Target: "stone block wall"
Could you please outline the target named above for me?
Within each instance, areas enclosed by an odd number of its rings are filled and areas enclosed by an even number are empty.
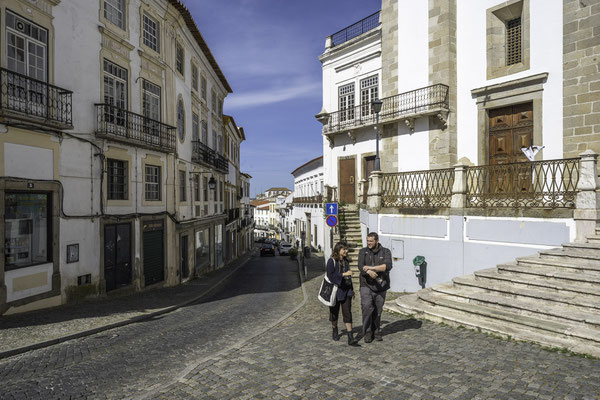
[[[563,8],[563,149],[565,158],[576,157],[582,152],[590,149],[600,154],[600,0],[564,0]]]
[[[448,123],[445,128],[437,118],[430,118],[429,146],[430,164],[430,169],[448,168],[454,165],[457,159],[457,128],[456,124],[457,102],[456,32],[456,0],[429,0],[429,84],[445,84],[449,86],[449,101],[450,113],[448,117]]]
[[[398,94],[398,64],[399,60],[398,55],[398,0],[382,0],[382,6],[380,16],[380,21],[382,25],[382,83],[381,85],[382,91],[380,98],[389,97]]]

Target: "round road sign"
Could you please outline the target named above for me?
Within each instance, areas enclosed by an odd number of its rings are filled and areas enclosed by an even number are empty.
[[[337,225],[338,221],[337,217],[335,215],[331,215],[327,217],[326,220],[327,225],[331,227],[335,227]]]

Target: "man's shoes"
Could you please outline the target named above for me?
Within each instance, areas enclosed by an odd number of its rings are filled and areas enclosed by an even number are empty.
[[[348,345],[354,346],[357,345],[357,342],[353,335],[354,334],[350,331],[347,333],[348,337]]]
[[[371,343],[373,340],[373,334],[371,332],[367,332],[364,337],[364,342],[367,343]]]
[[[381,332],[375,332],[374,337],[375,340],[378,341],[383,341]]]
[[[338,341],[339,340],[338,329],[337,327],[332,329],[332,338],[334,341]]]

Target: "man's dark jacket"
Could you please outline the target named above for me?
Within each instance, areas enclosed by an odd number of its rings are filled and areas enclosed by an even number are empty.
[[[392,260],[391,251],[378,243],[376,248],[372,250],[367,247],[360,249],[358,256],[358,267],[360,274],[360,287],[367,287],[375,292],[379,292],[387,290],[390,288],[390,283],[389,272],[392,268]],[[377,272],[379,283],[376,279],[372,279],[366,272],[363,272],[363,266],[374,266],[386,264],[386,272]]]

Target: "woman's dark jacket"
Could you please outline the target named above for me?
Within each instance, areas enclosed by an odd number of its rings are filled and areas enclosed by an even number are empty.
[[[341,261],[342,265],[341,273],[340,270],[340,263],[332,258],[329,258],[327,265],[327,275],[328,279],[338,287],[337,296],[336,295],[338,301],[344,301],[348,297],[353,296],[353,289],[351,277],[346,278],[342,276],[342,273],[349,271],[349,266],[347,261],[343,260]]]

